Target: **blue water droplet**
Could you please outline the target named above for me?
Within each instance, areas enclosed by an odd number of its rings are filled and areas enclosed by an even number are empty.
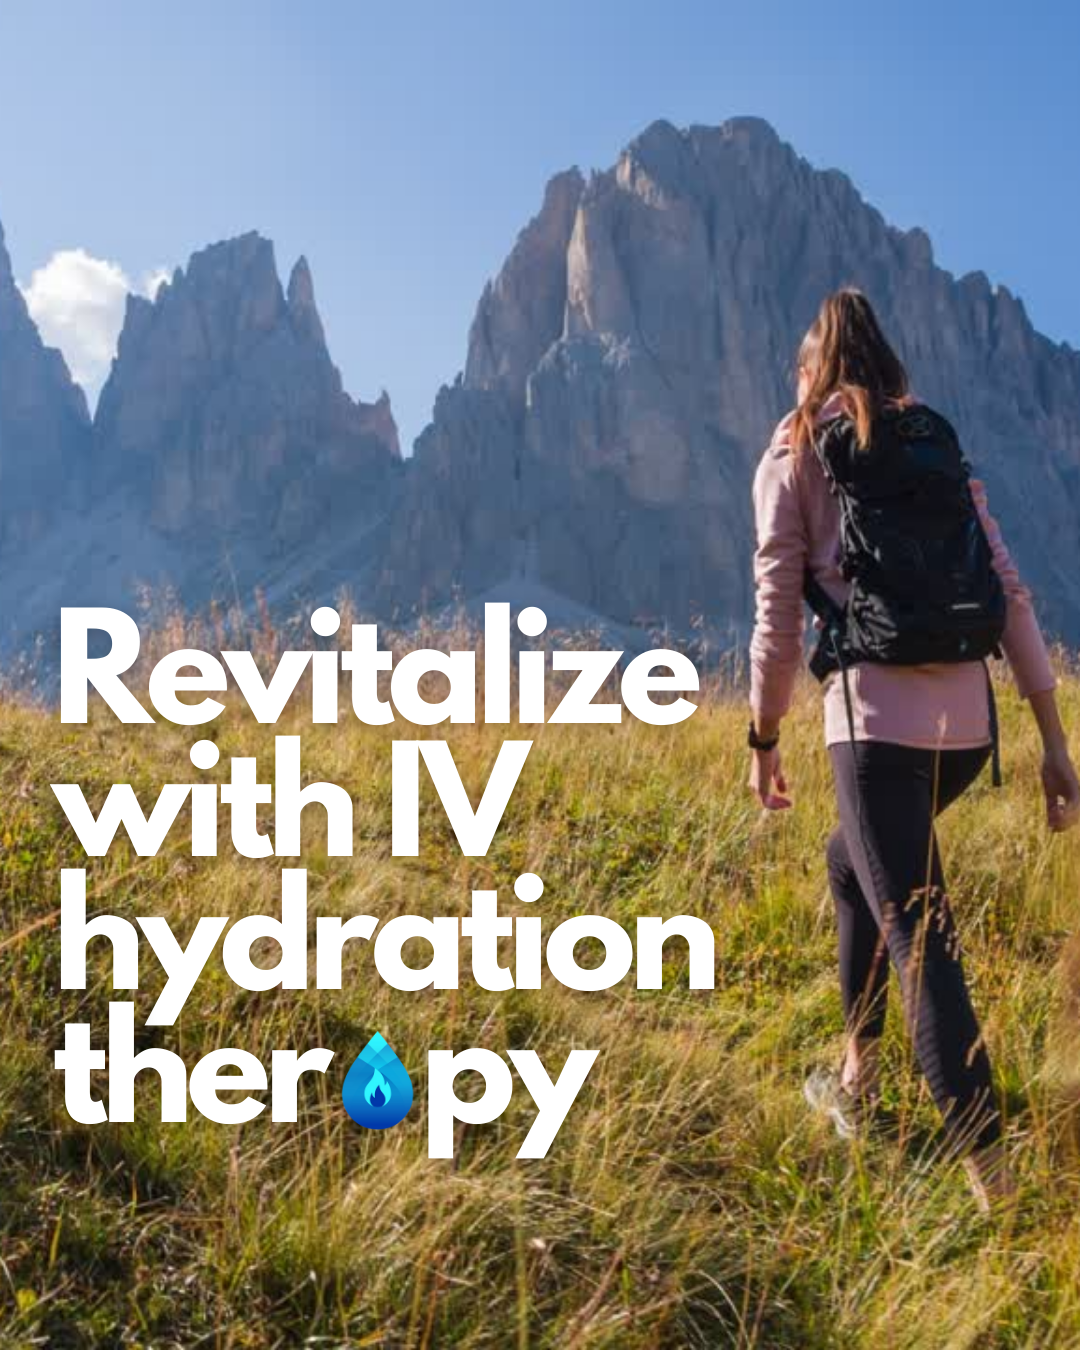
[[[413,1099],[413,1089],[410,1077],[401,1062],[381,1034],[375,1033],[348,1070],[342,1086],[342,1098],[346,1111],[355,1122],[367,1128],[384,1129],[397,1124],[410,1110]]]

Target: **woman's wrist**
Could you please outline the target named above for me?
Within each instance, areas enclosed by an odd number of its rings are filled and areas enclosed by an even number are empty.
[[[778,739],[780,731],[780,719],[773,717],[769,717],[758,714],[752,714],[752,724],[758,739],[765,741]]]

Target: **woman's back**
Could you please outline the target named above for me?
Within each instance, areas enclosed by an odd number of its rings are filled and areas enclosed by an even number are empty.
[[[840,512],[816,454],[792,450],[789,417],[780,424],[759,465],[753,488],[758,544],[755,560],[757,612],[751,655],[754,706],[766,717],[780,717],[786,709],[802,654],[804,568],[808,567],[830,596],[842,604],[849,589],[840,574]],[[991,734],[983,663],[977,662],[906,666],[865,662],[852,666],[849,682],[855,738],[925,748],[967,748],[986,744]],[[987,506],[984,485],[973,480],[972,493],[1008,598],[1008,618],[1002,645],[1021,695],[1053,685],[1053,673],[1029,597]],[[850,732],[841,679],[833,674],[825,685],[825,731],[827,745],[850,739]],[[822,423],[843,410],[835,396],[819,412]]]

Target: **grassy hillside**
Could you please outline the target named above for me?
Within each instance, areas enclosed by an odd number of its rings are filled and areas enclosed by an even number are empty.
[[[325,1079],[310,1075],[298,1125],[160,1125],[154,1074],[142,1074],[135,1125],[76,1126],[64,1111],[60,1076],[51,1070],[64,1022],[90,1019],[101,1045],[111,988],[104,944],[95,944],[87,993],[60,991],[56,924],[60,867],[84,865],[47,784],[76,781],[97,804],[112,781],[131,780],[144,802],[166,781],[195,781],[186,748],[195,735],[167,727],[123,728],[102,717],[87,729],[15,705],[0,706],[0,1344],[11,1347],[1080,1347],[1080,838],[1051,839],[1042,828],[1035,737],[1011,693],[1002,695],[1006,786],[995,793],[986,777],[942,826],[952,896],[1007,1106],[1024,1207],[1013,1223],[980,1221],[956,1166],[939,1165],[935,1116],[913,1070],[895,1016],[887,1037],[894,1135],[851,1149],[806,1114],[799,1089],[806,1068],[839,1050],[840,1007],[821,847],[832,819],[817,707],[808,689],[784,735],[798,809],[763,822],[746,791],[742,701],[712,700],[681,728],[542,728],[502,827],[487,859],[464,860],[431,793],[422,818],[422,857],[391,858],[389,732],[344,723],[303,730],[305,772],[349,787],[357,801],[356,857],[325,858],[325,832],[305,823],[311,923],[317,914],[465,913],[471,886],[498,887],[503,911],[542,912],[547,926],[578,911],[609,914],[632,929],[635,914],[705,916],[718,933],[716,992],[689,992],[675,943],[663,994],[624,988],[581,996],[546,978],[543,991],[487,994],[465,977],[455,993],[388,991],[375,974],[369,947],[347,952],[343,992],[248,994],[229,983],[215,960],[175,1026],[142,1033],[141,1044],[169,1045],[192,1063],[217,1045],[241,1045],[268,1061],[271,1048],[329,1045],[338,1055]],[[499,1123],[465,1130],[454,1163],[427,1160],[424,1065],[429,1047],[535,1047],[554,1074],[573,1045],[602,1052],[545,1161],[515,1162],[532,1113],[522,1088]],[[221,858],[191,860],[182,827],[159,856],[142,860],[119,844],[106,859],[90,860],[91,909],[131,916],[163,912],[185,940],[198,914],[277,913],[280,862],[236,859],[223,832]],[[411,1116],[384,1136],[360,1130],[341,1105],[340,1075],[376,1029],[409,1067],[418,1095]],[[447,732],[469,786],[484,782],[499,730],[458,727]],[[215,725],[224,764],[231,753],[268,755],[272,733],[238,711]],[[548,887],[529,911],[513,898],[512,882],[525,869]],[[1080,733],[1080,681],[1063,689],[1068,723]],[[161,983],[155,972],[136,996],[140,1026]]]

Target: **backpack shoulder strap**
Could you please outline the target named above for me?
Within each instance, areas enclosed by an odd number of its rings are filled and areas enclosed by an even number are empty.
[[[804,571],[803,592],[806,602],[823,624],[832,623],[842,625],[844,620],[844,610],[832,597],[821,584],[810,568],[806,567]]]

